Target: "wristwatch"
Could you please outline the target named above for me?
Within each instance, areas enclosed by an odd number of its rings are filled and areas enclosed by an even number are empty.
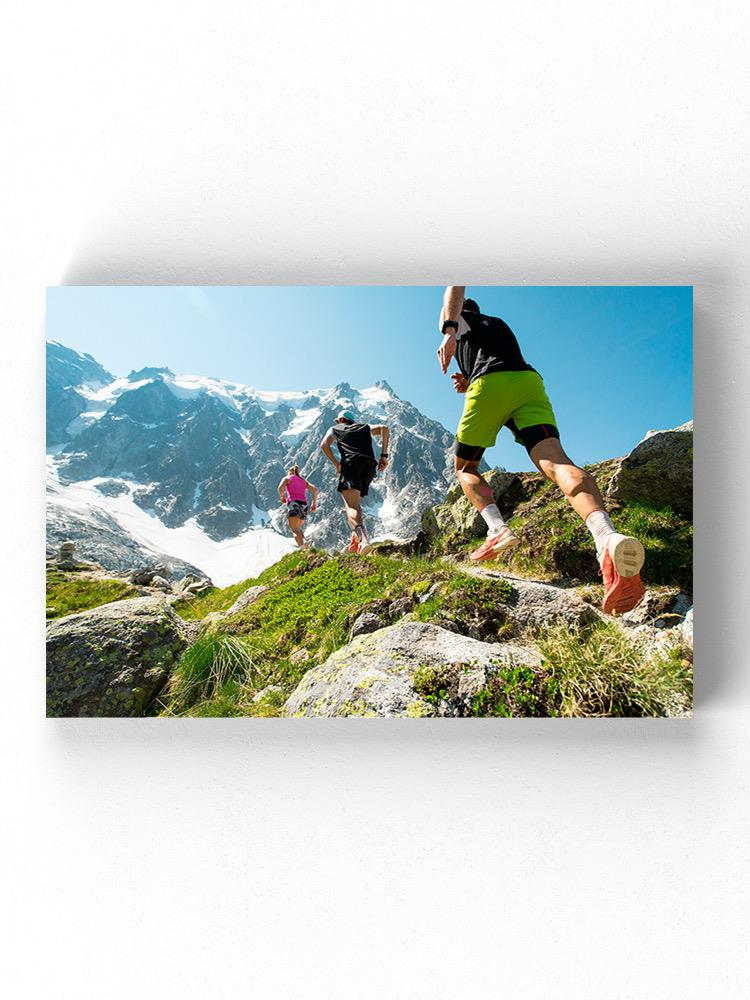
[[[388,453],[384,452],[381,452],[380,458],[387,458],[389,457]]]
[[[447,331],[450,328],[457,332],[458,330],[458,325],[457,321],[449,320],[445,320],[442,325],[441,332],[444,336]]]

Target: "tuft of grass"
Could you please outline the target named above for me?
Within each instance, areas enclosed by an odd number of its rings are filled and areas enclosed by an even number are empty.
[[[138,591],[125,581],[114,579],[95,579],[82,577],[77,574],[67,574],[59,570],[48,570],[46,576],[46,619],[54,619],[138,595]]]
[[[549,629],[536,640],[544,659],[544,669],[553,686],[558,715],[570,717],[629,717],[658,716],[687,712],[692,706],[692,668],[690,662],[682,656],[679,649],[672,648],[651,658],[614,623],[598,623],[579,629],[572,629],[567,626]]]
[[[224,715],[237,713],[228,709],[235,705],[251,689],[257,688],[263,679],[254,646],[248,639],[206,631],[183,654],[170,679],[164,703],[167,714],[182,714],[201,705],[190,714],[208,715],[217,714]]]

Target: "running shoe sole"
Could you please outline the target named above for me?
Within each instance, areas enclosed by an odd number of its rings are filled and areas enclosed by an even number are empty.
[[[615,543],[610,552],[614,567],[619,576],[626,579],[639,575],[645,559],[645,549],[639,540],[632,537],[624,536]]]
[[[606,614],[625,614],[637,606],[645,595],[645,589],[639,575],[645,559],[645,552],[642,544],[634,537],[622,536],[608,549],[608,555],[615,573],[615,580],[605,595],[602,608]]]
[[[519,538],[511,533],[506,536],[498,539],[497,544],[487,547],[487,542],[468,556],[471,561],[484,561],[493,559],[515,547],[519,544]]]

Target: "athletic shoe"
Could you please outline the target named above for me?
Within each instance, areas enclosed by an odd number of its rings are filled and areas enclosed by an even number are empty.
[[[473,561],[482,561],[495,558],[505,551],[513,548],[519,544],[519,540],[506,525],[498,532],[488,536],[484,543],[476,550],[469,555],[469,559]]]
[[[351,539],[349,545],[344,551],[348,553],[359,553],[359,542],[355,533],[352,533]]]
[[[367,555],[373,551],[374,551],[375,546],[366,539],[360,546],[359,545],[358,554],[363,555]]]
[[[645,590],[639,574],[645,558],[644,546],[635,538],[616,533],[607,536],[604,550],[599,558],[605,593],[602,608],[607,614],[623,614],[633,609],[643,598]]]

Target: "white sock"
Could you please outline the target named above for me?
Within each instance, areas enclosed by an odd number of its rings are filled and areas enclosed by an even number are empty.
[[[506,523],[500,513],[497,505],[493,503],[486,507],[480,512],[488,527],[488,534],[492,535],[499,533],[502,529],[506,527]]]
[[[602,510],[594,510],[586,519],[585,523],[592,535],[596,545],[597,555],[601,555],[609,535],[615,533],[614,527],[607,513]]]

